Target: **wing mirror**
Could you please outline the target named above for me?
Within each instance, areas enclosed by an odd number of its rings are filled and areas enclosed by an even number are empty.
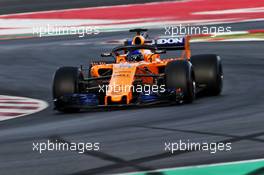
[[[155,50],[154,53],[157,54],[165,54],[166,52],[166,50]]]
[[[112,55],[112,53],[108,52],[110,53],[105,52],[107,53],[103,53],[102,52],[101,57],[111,57]]]

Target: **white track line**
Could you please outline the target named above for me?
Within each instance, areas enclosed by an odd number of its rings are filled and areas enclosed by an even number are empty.
[[[0,106],[14,106],[14,104],[6,103],[1,103],[0,101]],[[15,106],[20,107],[26,107],[29,105],[27,104],[15,104]],[[30,106],[34,107],[38,107],[38,104],[31,104]]]
[[[28,115],[41,111],[48,107],[48,104],[44,101],[41,100],[24,97],[8,96],[4,95],[0,95],[0,121],[7,120],[11,119]]]
[[[159,169],[152,171],[142,171],[127,173],[122,173],[123,175],[127,175],[141,173],[159,172],[161,172],[174,170],[187,169],[192,168],[196,168],[211,167],[225,165],[233,165],[245,163],[250,163],[264,161],[264,158],[259,158],[261,159],[254,159],[238,161],[228,162],[219,163],[209,164],[200,165],[192,166],[186,166],[173,168],[169,168]]]

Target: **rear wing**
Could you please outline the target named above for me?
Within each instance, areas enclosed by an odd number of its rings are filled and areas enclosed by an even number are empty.
[[[151,45],[153,45],[158,48],[157,49],[174,50],[184,50],[186,46],[185,44],[186,42],[186,38],[184,37],[163,37],[161,38],[154,39],[150,42],[152,42]]]
[[[164,50],[183,50],[186,51],[182,53],[185,54],[182,56],[187,56],[185,57],[190,58],[191,54],[190,47],[190,36],[186,36],[182,37],[162,37],[155,39],[154,38],[151,42],[151,45],[155,46],[157,49]]]
[[[190,47],[190,36],[180,36],[176,37],[161,37],[154,39],[149,40],[145,40],[145,44],[149,44],[156,47],[157,49],[162,50],[182,50],[184,51],[182,56],[184,57],[190,58],[191,54]],[[126,40],[124,43],[124,45],[130,45],[132,44],[132,40]]]

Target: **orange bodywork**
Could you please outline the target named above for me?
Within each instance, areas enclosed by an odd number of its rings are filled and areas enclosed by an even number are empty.
[[[189,60],[191,56],[190,48],[189,43],[189,37],[186,37],[187,42],[185,42],[185,49],[182,53],[180,57],[176,58],[162,59],[161,61],[159,54],[144,54],[144,61],[134,62],[127,62],[125,54],[116,56],[116,63],[112,64],[103,64],[105,63],[94,65],[92,66],[90,74],[93,77],[98,77],[103,76],[99,71],[106,70],[111,70],[112,73],[106,93],[104,103],[106,105],[108,105],[109,101],[116,103],[122,102],[128,104],[130,104],[133,98],[132,87],[134,82],[140,80],[144,84],[150,84],[150,85],[154,83],[154,77],[138,77],[135,75],[142,74],[146,74],[145,69],[149,70],[153,74],[157,75],[163,73],[167,63],[174,60],[178,60],[185,59]]]

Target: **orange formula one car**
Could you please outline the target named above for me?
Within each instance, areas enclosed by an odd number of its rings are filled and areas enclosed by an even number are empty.
[[[123,45],[112,49],[111,53],[103,53],[101,57],[115,57],[111,63],[103,61],[98,61],[91,64],[87,68],[79,67],[62,67],[57,70],[54,77],[53,88],[53,96],[55,109],[62,112],[73,111],[77,111],[83,108],[133,105],[152,104],[157,102],[192,103],[197,93],[202,91],[209,95],[218,95],[221,93],[223,81],[223,74],[221,61],[220,57],[214,54],[195,55],[191,56],[188,36],[182,37],[166,37],[154,39],[150,39],[146,38],[146,29],[135,29],[130,32],[136,32],[136,36],[131,40],[127,40]],[[161,54],[165,54],[169,50],[183,50],[180,57],[161,59]]]

